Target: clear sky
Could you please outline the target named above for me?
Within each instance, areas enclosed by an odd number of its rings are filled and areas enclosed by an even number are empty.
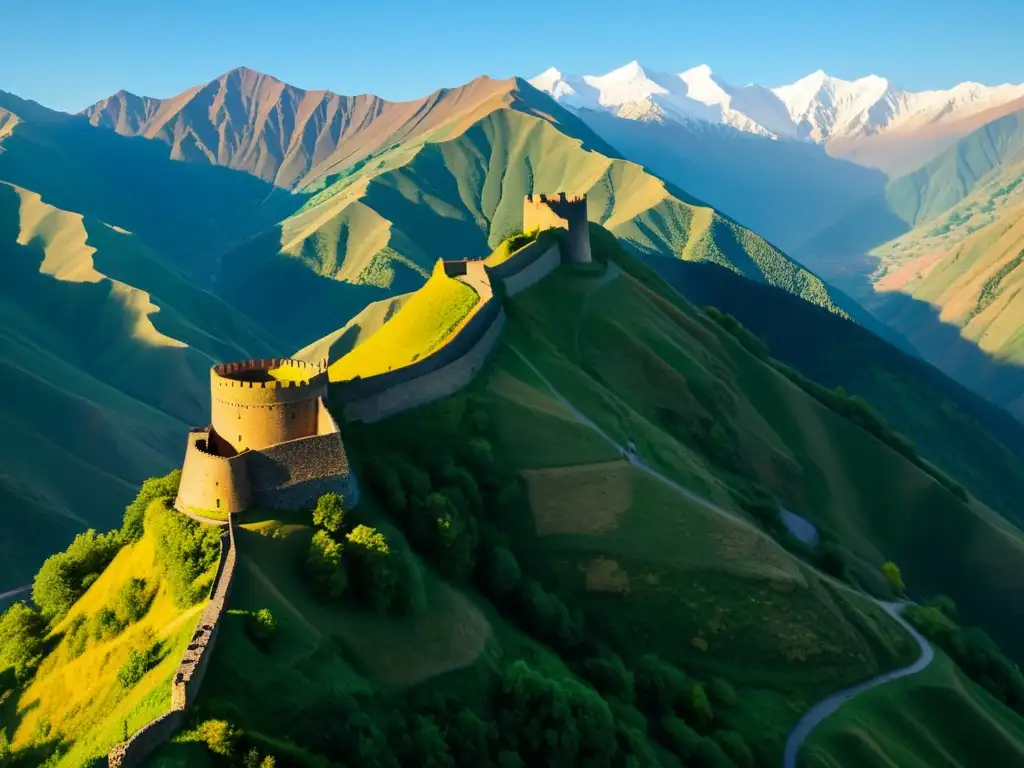
[[[820,69],[845,80],[876,73],[909,90],[949,87],[965,79],[985,83],[1024,82],[1024,55],[1020,46],[1024,4],[1021,0],[847,0],[785,1],[591,0],[556,2],[473,0],[359,0],[271,2],[267,0],[9,0],[0,11],[0,88],[55,108],[76,111],[121,88],[140,94],[165,98],[243,64],[307,89],[325,88],[346,94],[374,93],[389,99],[412,99],[441,87],[461,84],[480,74],[532,76],[553,65],[569,73],[601,73],[635,59],[657,71],[679,71],[704,62],[729,83],[779,85]]]

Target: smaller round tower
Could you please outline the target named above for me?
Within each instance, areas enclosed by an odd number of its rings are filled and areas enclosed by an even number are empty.
[[[326,362],[314,363],[285,358],[275,358],[221,364],[211,368],[211,438],[219,455],[233,455],[249,449],[256,450],[293,440],[318,435],[318,402],[327,395],[328,378]]]

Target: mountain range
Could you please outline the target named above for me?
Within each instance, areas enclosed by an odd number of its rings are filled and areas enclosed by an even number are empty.
[[[607,112],[632,120],[684,123],[696,128],[712,125],[775,139],[806,140],[827,146],[835,155],[850,157],[863,164],[893,170],[910,170],[918,163],[919,157],[895,159],[864,145],[872,139],[884,136],[889,142],[895,136],[927,130],[933,139],[924,151],[936,151],[938,135],[950,143],[967,132],[967,126],[980,115],[992,120],[1005,104],[1024,98],[1024,84],[989,86],[965,81],[950,89],[918,92],[906,91],[882,77],[871,75],[851,81],[835,78],[819,70],[791,84],[771,88],[754,84],[736,87],[716,76],[706,64],[675,74],[656,72],[634,61],[602,75],[566,75],[552,67],[529,81],[567,107]]]

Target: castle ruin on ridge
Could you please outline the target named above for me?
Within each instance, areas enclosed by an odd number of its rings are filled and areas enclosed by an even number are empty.
[[[565,192],[560,192],[557,196],[551,197],[544,194],[526,196],[524,203],[523,218],[523,232],[529,232],[536,229],[560,228],[568,230],[565,242],[565,256],[568,263],[588,263],[592,262],[590,242],[586,195],[568,198]]]
[[[189,432],[176,509],[204,517],[204,512],[221,517],[242,512],[254,504],[281,509],[312,509],[320,495],[329,492],[342,493],[347,507],[356,504],[358,489],[351,473],[339,429],[326,404],[328,382],[327,363],[279,358],[220,364],[211,369],[211,425]],[[274,371],[287,367],[289,380],[275,378]]]

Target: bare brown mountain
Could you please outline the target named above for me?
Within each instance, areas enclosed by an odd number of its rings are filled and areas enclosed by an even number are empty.
[[[110,128],[123,135],[138,135],[168,143],[173,159],[211,163],[245,171],[283,188],[297,188],[334,170],[341,170],[378,152],[454,122],[472,121],[487,113],[483,106],[507,94],[512,82],[480,77],[461,87],[439,90],[418,100],[394,103],[373,95],[344,96],[325,90],[303,90],[243,66],[168,99],[155,99],[120,91],[84,111],[92,124]]]

